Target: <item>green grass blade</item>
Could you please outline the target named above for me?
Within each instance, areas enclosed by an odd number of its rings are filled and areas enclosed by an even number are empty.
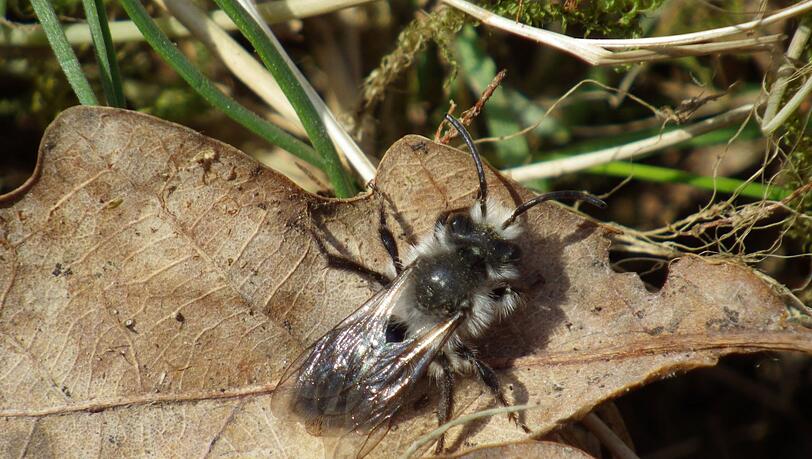
[[[49,0],[31,0],[32,5],[52,49],[68,81],[81,104],[86,105],[98,105],[98,101],[89,82],[83,72],[77,58],[66,37],[58,19]]]
[[[792,192],[779,186],[768,186],[756,183],[750,183],[734,178],[705,176],[671,168],[624,161],[614,161],[584,170],[591,174],[632,178],[651,182],[688,184],[699,188],[727,194],[734,194],[755,199],[781,200]],[[608,140],[605,138],[581,142],[575,145],[544,154],[544,160],[550,160],[574,156],[592,151],[621,145],[669,131],[678,127],[670,127],[666,129],[654,128],[623,134],[619,134]],[[751,121],[743,129],[739,126],[725,127],[700,135],[681,144],[679,148],[698,148],[727,143],[734,136],[739,140],[750,140],[760,138],[762,135],[757,123]],[[538,181],[529,181],[529,186],[536,187]]]
[[[121,0],[122,5],[126,12],[142,33],[145,39],[160,56],[202,97],[208,102],[219,109],[236,122],[265,139],[269,142],[282,148],[313,165],[322,168],[323,162],[316,152],[308,145],[287,133],[280,128],[266,121],[217,89],[215,85],[193,66],[157,26],[147,13],[139,0]]]
[[[597,139],[581,141],[566,147],[541,153],[536,159],[548,159],[566,157],[619,146],[643,139],[666,134],[682,126],[669,126],[664,129],[656,127],[625,133],[619,133]],[[707,132],[680,143],[677,148],[699,148],[727,143],[734,136],[740,141],[759,139],[763,136],[757,123],[751,121],[741,129],[739,125],[724,127]],[[652,152],[645,156],[655,156],[657,152]]]
[[[217,4],[232,20],[243,34],[251,43],[265,65],[274,77],[295,110],[314,147],[321,157],[324,165],[324,169],[338,197],[348,197],[354,195],[356,190],[352,182],[343,167],[325,127],[315,108],[284,59],[259,26],[242,6],[231,0],[214,0]]]
[[[118,65],[107,19],[102,0],[83,0],[83,4],[87,22],[91,33],[103,90],[108,105],[116,107],[124,107],[125,103]]]
[[[584,170],[586,172],[601,175],[624,177],[632,177],[636,179],[654,182],[681,183],[708,190],[715,190],[720,193],[731,194],[757,199],[781,200],[789,195],[792,191],[776,186],[768,186],[758,183],[749,183],[739,179],[724,177],[703,176],[680,170],[657,166],[620,161],[616,161]]]

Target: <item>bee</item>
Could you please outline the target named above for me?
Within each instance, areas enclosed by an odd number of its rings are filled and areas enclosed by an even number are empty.
[[[479,181],[479,191],[475,202],[468,210],[445,212],[439,215],[432,231],[421,238],[400,258],[394,238],[381,214],[380,238],[390,257],[396,274],[383,288],[301,354],[285,372],[272,397],[273,412],[303,421],[311,434],[339,437],[352,445],[350,455],[363,456],[375,446],[394,415],[410,398],[418,382],[427,377],[439,387],[438,423],[449,421],[452,411],[454,377],[475,374],[501,406],[508,406],[497,374],[477,356],[471,340],[484,336],[492,324],[512,313],[521,303],[521,296],[512,285],[520,278],[521,249],[516,241],[524,229],[519,217],[538,204],[551,199],[582,200],[599,207],[606,207],[603,201],[587,193],[572,191],[558,191],[539,195],[511,209],[489,197],[483,164],[470,135],[458,120],[446,114],[446,118],[462,136],[472,156]],[[437,442],[435,451],[440,454],[445,447],[442,435]],[[511,421],[529,431],[511,412]]]

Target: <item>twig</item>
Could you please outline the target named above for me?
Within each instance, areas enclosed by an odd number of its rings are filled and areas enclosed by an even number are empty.
[[[478,116],[485,104],[504,79],[508,70],[504,69],[497,73],[482,93],[475,105],[462,113],[460,117],[460,121],[463,125],[467,126]],[[442,144],[448,144],[451,139],[459,135],[456,129],[450,128],[438,142]]]
[[[435,131],[434,136],[434,141],[438,143],[440,142],[440,138],[442,131],[444,125],[446,121],[444,117],[443,119],[438,125]],[[453,115],[456,109],[456,104],[454,100],[449,100],[449,107],[445,114],[449,115]]]
[[[580,421],[591,433],[597,437],[604,446],[611,452],[614,457],[622,459],[639,459],[638,455],[627,446],[594,412],[591,412]]]
[[[531,27],[500,16],[463,0],[441,0],[445,3],[466,13],[491,26],[544,44],[571,54],[593,65],[615,65],[670,58],[681,55],[699,55],[757,48],[762,48],[775,42],[778,36],[758,37],[737,40],[702,43],[727,37],[749,33],[768,25],[812,10],[812,0],[806,0],[777,12],[767,17],[732,26],[679,35],[634,39],[579,39],[538,28]],[[641,48],[636,50],[617,53],[610,51],[611,49]]]
[[[680,143],[723,126],[746,119],[753,110],[753,104],[747,104],[724,113],[683,128],[676,129],[666,133],[627,144],[561,159],[542,162],[513,168],[502,172],[518,181],[525,181],[543,178],[556,177],[592,167],[612,161],[626,159],[638,156]]]

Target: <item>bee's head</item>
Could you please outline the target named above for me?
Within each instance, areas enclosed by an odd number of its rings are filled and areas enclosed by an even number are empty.
[[[449,232],[453,235],[455,231],[460,235],[473,234],[477,237],[482,233],[494,232],[495,240],[506,239],[513,239],[520,231],[515,224],[518,217],[533,207],[545,201],[557,199],[572,200],[582,200],[601,208],[607,207],[605,202],[587,193],[578,191],[555,191],[536,196],[521,204],[512,211],[506,211],[501,206],[497,208],[493,202],[488,199],[487,192],[487,184],[483,164],[477,149],[469,133],[461,123],[446,113],[445,119],[450,122],[462,137],[470,151],[475,164],[479,182],[479,191],[477,202],[471,210],[471,217],[464,221],[453,221],[450,217],[447,224]],[[500,241],[507,244],[516,245],[505,241]],[[467,236],[460,236],[464,241]],[[456,231],[452,226],[458,227]]]
[[[478,222],[467,213],[453,213],[445,220],[445,228],[448,239],[470,256],[477,257],[483,260],[487,266],[496,266],[517,263],[521,256],[521,251],[518,245],[504,236],[503,232],[483,222]]]

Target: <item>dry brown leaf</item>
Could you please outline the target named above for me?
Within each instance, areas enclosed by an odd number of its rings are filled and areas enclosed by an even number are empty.
[[[78,107],[64,112],[47,131],[40,150],[40,175],[27,192],[8,197],[0,213],[0,440],[3,456],[297,456],[322,456],[323,444],[298,425],[279,422],[270,411],[269,396],[284,366],[307,344],[332,327],[380,287],[355,274],[328,268],[307,228],[313,227],[335,250],[381,271],[389,260],[376,235],[380,193],[345,201],[328,200],[304,193],[285,178],[262,167],[239,151],[179,126],[144,115],[116,109]],[[526,423],[539,434],[590,411],[595,405],[643,383],[687,369],[713,364],[727,353],[772,350],[812,351],[812,332],[786,319],[794,303],[745,267],[690,257],[674,262],[663,290],[650,294],[635,274],[614,273],[608,264],[609,230],[552,203],[529,212],[529,230],[523,240],[526,304],[511,320],[503,322],[481,346],[482,355],[497,367],[513,401],[541,405],[526,412]],[[404,249],[407,240],[426,231],[441,210],[470,206],[477,186],[469,155],[409,135],[393,145],[381,164],[376,185],[387,198],[389,222]],[[405,411],[373,454],[390,457],[402,452],[420,435],[436,427],[432,403]],[[521,439],[524,435],[501,416],[452,429],[446,443],[460,452],[472,446]],[[468,379],[457,386],[456,415],[493,406],[491,397]],[[490,174],[491,193],[506,202],[518,202],[530,192]]]
[[[524,459],[533,458],[556,459],[589,459],[593,457],[585,452],[572,446],[562,444],[548,441],[528,441],[487,447],[475,448],[463,454],[452,456],[464,459]]]

